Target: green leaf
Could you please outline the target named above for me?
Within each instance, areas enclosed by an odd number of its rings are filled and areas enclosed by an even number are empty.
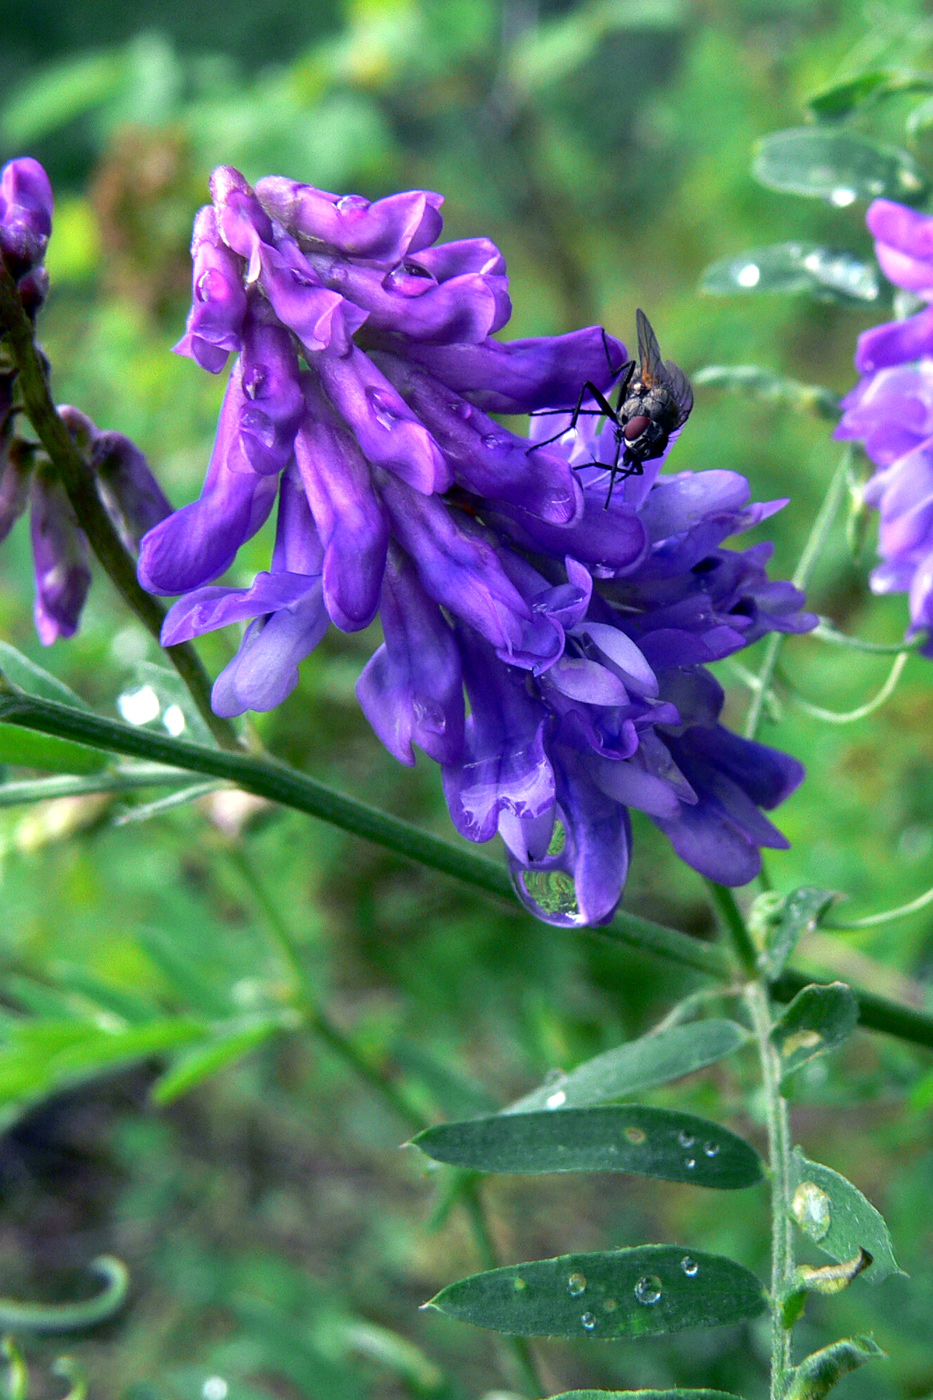
[[[588,1171],[619,1171],[724,1189],[742,1188],[756,1183],[764,1175],[761,1159],[752,1146],[722,1126],[687,1113],[638,1105],[628,1105],[502,1115],[439,1125],[417,1135],[412,1141],[428,1156],[451,1165],[488,1172],[529,1173]]]
[[[768,1307],[761,1281],[741,1265],[722,1257],[665,1245],[650,1245],[609,1251],[569,1255],[505,1267],[470,1276],[447,1287],[427,1304],[456,1319],[505,1333],[518,1335],[606,1339],[659,1335],[699,1326],[714,1326],[756,1316]]]
[[[795,411],[808,411],[834,421],[840,416],[840,403],[838,394],[819,385],[807,385],[755,365],[738,365],[732,366],[710,365],[697,370],[692,377],[693,384],[715,387],[772,402]]]
[[[716,1390],[698,1389],[676,1389],[663,1391],[653,1390],[622,1391],[578,1390],[561,1393],[552,1400],[739,1400],[734,1395]]]
[[[194,1048],[176,1059],[171,1066],[156,1082],[151,1091],[151,1099],[162,1106],[172,1102],[207,1079],[235,1062],[284,1029],[282,1018],[261,1021],[247,1028],[229,1033]]]
[[[759,142],[753,166],[754,177],[769,188],[810,197],[824,198],[838,207],[845,207],[860,199],[882,197],[916,203],[926,191],[927,182],[920,168],[909,153],[879,144],[848,128],[815,126],[790,129],[772,134]]]
[[[108,760],[105,754],[76,742],[24,729],[16,725],[0,723],[0,762],[57,773],[74,774],[88,774],[98,772],[106,766]]]
[[[176,671],[149,661],[140,661],[135,668],[139,686],[149,686],[158,698],[162,724],[173,737],[183,737],[189,741],[216,749],[217,742],[194,703],[190,693]]]
[[[90,708],[82,698],[62,681],[32,661],[7,642],[0,640],[0,671],[11,682],[30,695],[55,702],[90,713]]]
[[[814,984],[804,988],[797,994],[771,1032],[771,1039],[780,1057],[783,1081],[787,1079],[804,1064],[817,1057],[835,1050],[852,1034],[858,1022],[858,1003],[850,988],[841,981],[828,984]]]
[[[586,1062],[509,1106],[507,1113],[522,1113],[544,1109],[586,1107],[669,1082],[724,1059],[747,1041],[748,1034],[743,1027],[727,1019],[713,1018],[654,1032],[624,1044]]]
[[[798,1146],[791,1158],[790,1187],[793,1192],[791,1215],[803,1232],[817,1244],[821,1250],[840,1263],[851,1260],[862,1248],[872,1255],[873,1263],[865,1275],[871,1282],[879,1283],[894,1274],[901,1273],[894,1257],[890,1236],[884,1219],[855,1186],[835,1171],[807,1159]]]
[[[862,304],[876,301],[880,293],[880,285],[875,265],[845,250],[835,249],[808,242],[793,241],[754,248],[740,254],[718,260],[706,268],[701,277],[701,291],[710,294],[806,293],[821,301]]]
[[[908,92],[929,92],[933,87],[933,79],[928,75],[885,69],[878,69],[859,74],[836,83],[818,93],[808,100],[807,105],[812,114],[819,120],[838,120],[850,116],[859,105],[868,100]]]
[[[822,1400],[842,1377],[871,1359],[885,1358],[886,1354],[869,1336],[860,1336],[839,1341],[807,1357],[792,1373],[789,1387],[785,1393],[785,1400]]]
[[[762,969],[771,981],[780,977],[803,935],[813,930],[837,897],[835,893],[815,887],[804,886],[777,900],[772,894],[761,896],[755,901],[750,918],[751,930],[758,935],[763,945],[759,961]]]

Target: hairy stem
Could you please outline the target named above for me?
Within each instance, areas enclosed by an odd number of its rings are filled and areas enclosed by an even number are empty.
[[[746,997],[758,1045],[765,1094],[771,1175],[772,1241],[771,1295],[772,1333],[771,1400],[782,1400],[791,1367],[791,1334],[782,1317],[782,1300],[793,1280],[794,1260],[792,1225],[790,1214],[790,1165],[791,1143],[788,1109],[780,1090],[780,1066],[778,1056],[770,1037],[773,1021],[767,985],[760,979],[747,985]]]
[[[742,970],[745,974],[755,976],[757,972],[757,952],[732,890],[711,880],[706,881],[713,902],[727,929],[733,948]]]
[[[822,553],[847,488],[851,449],[847,448],[830,480],[825,497],[815,519],[792,579],[794,586],[806,591],[817,563]],[[745,738],[754,739],[759,728],[766,699],[770,689],[784,640],[784,633],[772,633],[767,642],[756,685],[752,692],[744,726]]]
[[[0,325],[8,334],[8,342],[18,374],[18,382],[26,413],[67,494],[78,521],[103,568],[127,605],[158,642],[165,611],[160,602],[139,585],[134,561],[125,548],[99,496],[93,474],[55,406],[43,360],[36,345],[32,325],[19,300],[14,280],[0,263]],[[240,747],[236,732],[230,722],[215,715],[210,704],[210,679],[190,642],[163,648],[219,744],[232,750]]]
[[[360,1051],[351,1038],[345,1035],[321,1008],[300,947],[280,909],[243,845],[230,845],[227,854],[260,911],[277,950],[291,972],[297,1001],[311,1033],[329,1047],[412,1131],[419,1132],[430,1126],[430,1121],[405,1096],[382,1067]],[[465,1209],[477,1254],[484,1269],[498,1268],[499,1261],[483,1205],[479,1183],[473,1175],[464,1173],[458,1198]],[[512,1337],[503,1339],[514,1379],[525,1387],[533,1399],[544,1394],[529,1344],[525,1338]]]

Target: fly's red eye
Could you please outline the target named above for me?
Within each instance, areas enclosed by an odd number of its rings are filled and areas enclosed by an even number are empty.
[[[630,419],[623,429],[623,435],[627,441],[633,441],[645,430],[651,421],[648,415],[641,414]]]

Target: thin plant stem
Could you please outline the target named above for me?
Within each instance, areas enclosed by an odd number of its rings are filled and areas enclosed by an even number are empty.
[[[933,903],[933,887],[913,900],[901,906],[856,920],[844,921],[833,918],[825,918],[820,921],[821,927],[829,930],[850,931],[871,927],[894,921],[920,911]]]
[[[291,973],[297,1002],[309,1029],[340,1058],[415,1132],[423,1131],[431,1122],[400,1091],[384,1069],[360,1051],[351,1038],[345,1035],[321,1008],[301,950],[276,901],[272,898],[249,853],[239,844],[231,844],[227,849],[228,858],[247,887],[266,924],[277,950]],[[458,1196],[467,1216],[478,1256],[484,1269],[497,1268],[499,1261],[483,1205],[479,1183],[472,1174],[463,1173]],[[529,1344],[525,1338],[512,1337],[503,1339],[515,1377],[527,1387],[531,1400],[543,1395],[544,1391]]]
[[[742,970],[748,975],[755,976],[758,968],[757,952],[732,890],[711,880],[706,881],[712,900],[727,929],[733,948]]]
[[[767,985],[760,979],[748,984],[746,998],[757,1041],[765,1096],[771,1180],[772,1239],[771,1293],[772,1341],[770,1400],[782,1400],[792,1362],[790,1330],[784,1324],[782,1301],[793,1281],[794,1261],[790,1190],[791,1137],[787,1103],[780,1092],[780,1066],[777,1052],[770,1038],[773,1021]]]
[[[832,476],[825,496],[798,562],[792,581],[795,587],[806,591],[817,563],[822,553],[847,488],[850,468],[851,449],[847,448]],[[764,656],[757,678],[757,686],[753,688],[744,726],[745,738],[754,739],[760,725],[766,697],[769,693],[784,639],[784,633],[771,633],[766,645]]]
[[[4,266],[0,265],[0,327],[6,331],[25,411],[68,496],[79,523],[101,565],[127,605],[158,642],[166,610],[157,599],[143,589],[137,579],[135,562],[125,547],[98,494],[95,478],[54,404],[44,361],[35,342],[33,325],[22,307],[13,278]],[[230,722],[214,714],[210,702],[210,679],[191,643],[183,643],[162,648],[181,678],[214,737],[225,748],[236,749],[240,747],[236,731]]]
[[[10,685],[0,674],[0,720],[43,732],[76,739],[95,749],[144,759],[227,780],[239,788],[285,806],[309,814],[506,901],[518,916],[509,875],[501,866],[332,789],[310,777],[271,760],[218,751],[31,696]],[[733,962],[726,950],[622,910],[609,925],[591,930],[596,935],[728,984],[733,978]],[[862,1025],[933,1049],[933,1017],[855,987]],[[773,985],[772,996],[786,1002],[814,980],[790,969]]]
[[[192,780],[188,770],[167,768],[161,765],[138,764],[85,776],[58,776],[46,778],[7,782],[0,785],[0,809],[21,805],[29,805],[58,798],[102,794],[115,794],[140,791],[150,787],[188,787]]]
[[[873,698],[862,705],[848,711],[834,711],[815,704],[800,695],[786,677],[782,675],[781,679],[794,703],[807,714],[824,722],[839,725],[856,722],[870,715],[883,706],[895,691],[905,666],[911,654],[909,650],[902,650],[897,655],[885,681]]]

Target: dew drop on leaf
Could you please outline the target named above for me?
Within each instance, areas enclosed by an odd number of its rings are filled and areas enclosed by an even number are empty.
[[[566,1101],[566,1093],[562,1090],[558,1090],[546,1098],[546,1108],[550,1110],[556,1109],[562,1106]]]
[[[831,1205],[829,1196],[813,1182],[804,1182],[799,1185],[794,1194],[791,1207],[794,1218],[805,1233],[816,1241],[822,1240],[827,1234],[831,1225]]]
[[[581,1323],[585,1330],[592,1331],[596,1325],[596,1319],[593,1313],[587,1312],[581,1316]]]
[[[691,1157],[686,1157],[684,1165],[688,1170],[692,1170],[696,1166],[696,1162],[695,1158]]]
[[[684,1256],[681,1262],[681,1267],[685,1275],[689,1277],[695,1277],[699,1271],[699,1266],[697,1262],[689,1256]]]
[[[709,1158],[713,1158],[717,1156],[720,1150],[719,1144],[713,1141],[709,1141],[704,1144],[703,1152]]]
[[[634,1292],[639,1303],[646,1305],[652,1305],[658,1302],[662,1295],[662,1283],[659,1277],[655,1275],[646,1275],[639,1279],[635,1286]]]
[[[580,1272],[574,1272],[570,1274],[568,1281],[568,1291],[570,1295],[575,1297],[580,1295],[585,1291],[587,1284],[586,1276]]]
[[[682,1148],[687,1149],[693,1146],[696,1140],[695,1136],[685,1130],[682,1130],[679,1135],[679,1143]]]
[[[637,1145],[645,1142],[646,1138],[646,1134],[644,1130],[632,1124],[625,1129],[625,1136],[629,1142]]]

